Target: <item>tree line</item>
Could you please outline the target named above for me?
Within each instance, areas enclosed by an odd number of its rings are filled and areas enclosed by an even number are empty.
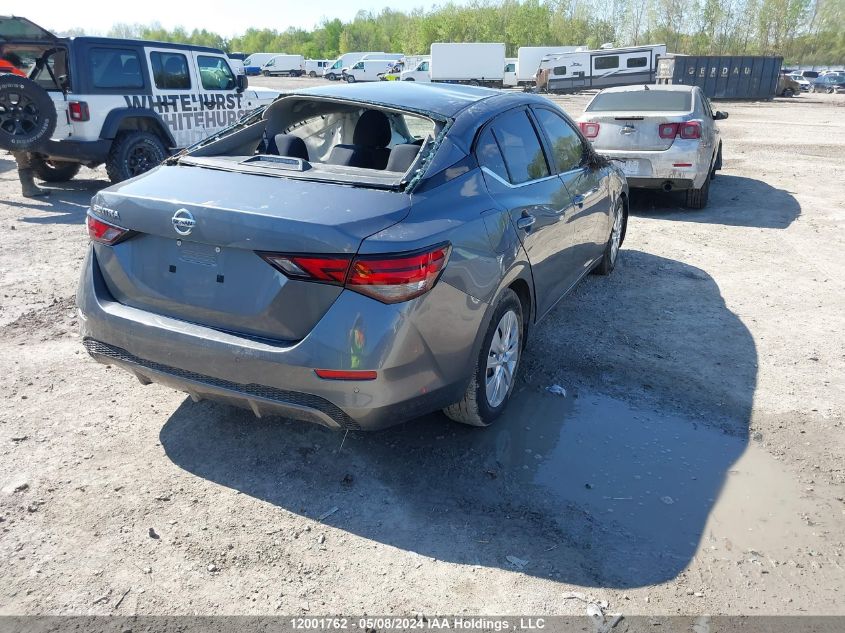
[[[595,48],[608,41],[618,46],[665,42],[670,52],[703,55],[782,55],[786,64],[845,65],[845,0],[474,0],[466,4],[447,4],[406,12],[385,9],[376,13],[360,11],[352,21],[325,20],[312,30],[291,27],[286,29],[250,28],[245,33],[228,39],[208,30],[165,29],[159,24],[116,24],[108,35],[213,46],[231,52],[283,52],[330,60],[345,52],[373,50],[417,54],[428,53],[431,42],[505,41],[508,55],[513,57],[520,46],[557,45],[584,45]]]

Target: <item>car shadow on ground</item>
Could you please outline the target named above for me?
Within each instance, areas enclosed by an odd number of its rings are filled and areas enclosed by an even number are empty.
[[[756,350],[751,336],[738,317],[728,310],[713,279],[697,268],[641,252],[624,250],[618,272],[607,279],[592,278],[559,306],[538,328],[524,358],[532,376],[566,370],[599,374],[635,394],[647,389],[654,399],[625,400],[601,394],[601,388],[570,388],[566,398],[546,391],[543,383],[523,382],[502,419],[489,429],[464,428],[435,413],[378,433],[337,433],[316,426],[272,418],[256,419],[249,413],[213,403],[182,403],[160,431],[160,439],[168,457],[185,471],[282,508],[390,546],[445,561],[515,570],[539,577],[585,586],[639,587],[673,579],[690,563],[729,469],[745,449],[756,374]]]
[[[801,208],[795,197],[785,190],[775,188],[761,180],[719,173],[711,185],[708,206],[700,211],[684,208],[684,192],[667,192],[639,189],[631,190],[631,214],[669,220],[765,228],[786,229],[801,213]]]
[[[87,211],[92,197],[100,190],[110,185],[109,181],[97,179],[75,179],[64,183],[44,183],[37,181],[40,186],[50,191],[50,196],[42,198],[28,199],[19,195],[14,199],[4,202],[5,205],[25,210],[25,215],[20,216],[19,221],[34,224],[84,224]]]

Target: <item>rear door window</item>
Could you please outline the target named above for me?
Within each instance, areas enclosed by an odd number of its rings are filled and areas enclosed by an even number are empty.
[[[615,69],[619,67],[619,56],[604,56],[595,58],[594,62],[594,66],[596,70],[604,70]]]
[[[144,81],[141,69],[141,61],[137,51],[130,49],[106,48],[91,48],[89,55],[89,69],[94,87],[106,89],[136,89],[144,87]]]
[[[191,81],[188,63],[186,56],[178,53],[162,52],[150,52],[150,58],[155,86],[160,89],[187,90],[191,88]]]
[[[585,148],[579,135],[563,117],[545,108],[536,108],[534,112],[550,143],[552,156],[558,172],[566,172],[579,168],[583,160]]]
[[[498,143],[509,175],[509,181],[513,184],[519,184],[549,176],[550,172],[543,150],[536,132],[525,110],[517,110],[498,117],[493,124],[493,132]]]
[[[476,148],[476,156],[478,161],[481,166],[486,168],[504,180],[509,182],[509,175],[503,159],[497,142],[492,131],[492,127],[488,127],[483,133],[480,138]]]

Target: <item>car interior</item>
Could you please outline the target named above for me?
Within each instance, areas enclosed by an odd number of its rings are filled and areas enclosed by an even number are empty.
[[[306,161],[309,168],[332,171],[332,167],[398,174],[406,173],[416,161],[426,143],[437,136],[444,124],[416,114],[329,100],[305,98],[281,99],[266,110],[262,120],[191,152],[191,156],[231,156],[252,157],[251,165],[257,164],[255,158],[276,156]]]

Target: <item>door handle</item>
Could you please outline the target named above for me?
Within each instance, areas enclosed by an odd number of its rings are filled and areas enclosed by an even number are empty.
[[[528,230],[536,221],[536,219],[533,215],[527,214],[518,219],[516,222],[516,225],[518,229]]]
[[[580,194],[576,194],[578,195],[573,196],[572,200],[574,205],[578,207],[579,209],[582,208],[586,199],[586,196]]]

